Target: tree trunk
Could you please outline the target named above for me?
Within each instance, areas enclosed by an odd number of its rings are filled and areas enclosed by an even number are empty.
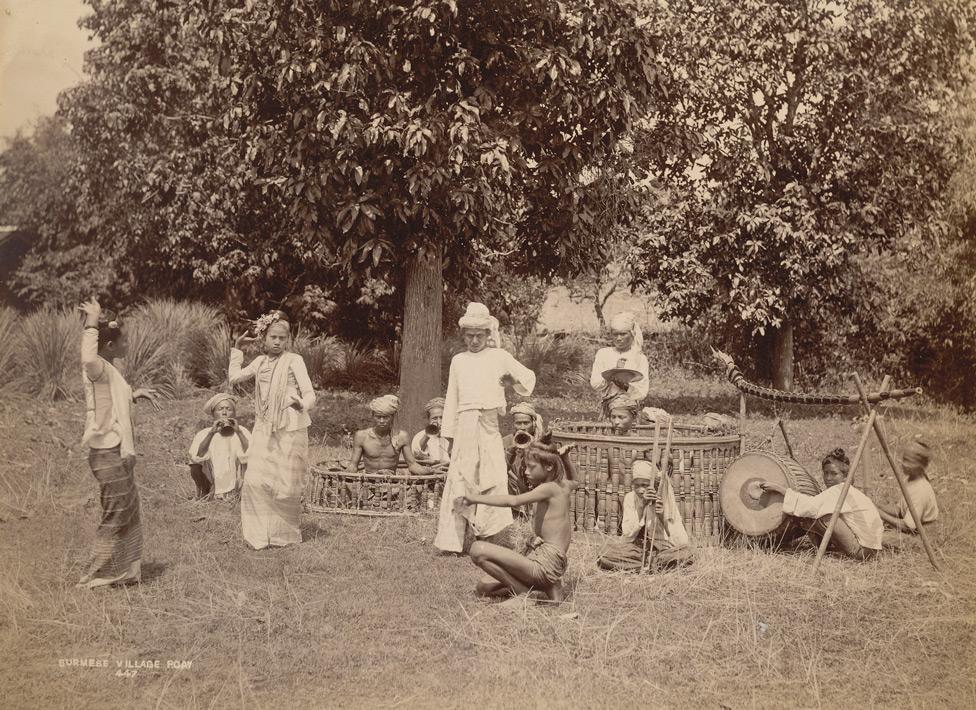
[[[793,326],[791,322],[785,320],[781,327],[773,331],[772,360],[772,376],[774,388],[792,392],[794,371],[793,362]]]
[[[431,245],[409,257],[406,264],[406,270],[400,368],[399,394],[401,406],[396,425],[411,435],[425,427],[426,418],[423,406],[430,398],[443,395],[443,384],[441,380],[441,339],[443,296],[442,250],[441,245]]]

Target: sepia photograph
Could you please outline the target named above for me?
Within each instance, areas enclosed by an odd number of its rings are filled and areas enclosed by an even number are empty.
[[[746,710],[881,708],[931,710],[976,708],[976,1],[952,0],[0,0],[0,707],[23,709],[679,709]]]

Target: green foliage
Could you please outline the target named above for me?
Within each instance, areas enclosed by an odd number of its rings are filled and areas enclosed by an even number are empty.
[[[957,160],[959,144],[941,117],[957,100],[956,90],[963,82],[960,59],[972,51],[976,12],[971,4],[954,0],[916,1],[894,5],[876,0],[820,4],[713,0],[668,3],[667,57],[681,68],[674,76],[680,99],[650,127],[648,138],[685,135],[677,161],[658,161],[655,170],[670,198],[646,217],[649,227],[637,253],[638,280],[657,287],[664,317],[691,322],[709,313],[759,335],[788,321],[810,328],[850,309],[855,297],[860,254],[889,247],[896,237],[939,216],[940,198]]]
[[[314,387],[319,388],[327,387],[332,374],[342,367],[346,353],[338,339],[330,336],[309,336],[303,333],[297,333],[293,341],[292,350],[302,356]]]
[[[539,392],[552,393],[568,385],[567,375],[587,369],[592,362],[592,354],[578,338],[544,335],[525,338],[514,353],[517,359],[536,374],[536,386]]]
[[[388,392],[395,389],[396,373],[389,356],[386,352],[362,343],[340,341],[335,364],[322,375],[323,386],[333,389],[345,389],[370,393]]]
[[[81,387],[79,344],[82,332],[80,320],[75,312],[66,309],[44,308],[20,319],[14,367],[19,386],[25,391],[42,399],[76,399]]]
[[[190,378],[200,386],[212,389],[221,389],[226,385],[230,352],[232,345],[232,333],[226,323],[218,322],[205,329],[197,329],[188,334],[185,353]]]
[[[8,382],[14,375],[13,368],[16,364],[17,348],[16,334],[18,317],[15,309],[7,307],[0,307],[0,384]]]

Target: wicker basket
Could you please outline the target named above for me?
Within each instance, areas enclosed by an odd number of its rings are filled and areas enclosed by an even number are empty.
[[[406,467],[398,468],[395,473],[380,473],[350,472],[334,466],[312,465],[312,477],[306,497],[306,507],[308,511],[373,516],[407,516],[438,510],[447,473],[423,475],[410,474]]]
[[[613,436],[609,425],[604,423],[575,422],[560,423],[553,433],[553,443],[559,446],[573,442],[578,446],[569,453],[577,468],[580,484],[571,503],[576,530],[597,530],[613,535],[620,535],[622,500],[631,489],[632,463],[654,448],[654,427],[638,426],[633,436]],[[741,439],[737,431],[711,432],[700,425],[676,423],[673,428],[671,452],[673,465],[671,481],[683,522],[690,536],[700,545],[717,544],[723,535],[724,525],[719,496],[719,486],[726,469],[741,453]],[[664,447],[665,433],[661,430],[658,450]]]

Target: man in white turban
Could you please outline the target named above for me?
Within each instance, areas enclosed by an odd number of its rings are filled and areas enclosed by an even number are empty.
[[[236,493],[242,481],[251,434],[246,428],[238,424],[236,418],[236,398],[229,393],[218,393],[209,399],[203,409],[212,420],[212,424],[196,433],[189,447],[190,475],[196,486],[198,499],[205,499],[212,495],[219,500]]]
[[[616,314],[610,323],[610,333],[612,345],[600,349],[596,354],[591,371],[590,383],[593,389],[601,394],[601,412],[604,419],[610,418],[609,403],[616,396],[623,393],[640,402],[647,397],[649,385],[649,367],[647,358],[642,351],[643,337],[640,325],[630,311]],[[627,369],[639,372],[641,376],[636,382],[612,376],[609,380],[604,378],[603,372],[616,369]]]
[[[520,363],[495,340],[493,348],[488,344],[497,322],[482,303],[469,303],[459,323],[466,349],[452,358],[442,424],[442,435],[452,442],[451,460],[442,499],[435,546],[442,551],[462,552],[468,528],[476,537],[487,538],[497,535],[513,522],[510,508],[479,505],[455,513],[453,503],[456,498],[474,495],[507,493],[508,479],[502,438],[498,429],[498,416],[506,411],[506,386],[511,386],[521,396],[530,396],[535,384],[535,374]]]

